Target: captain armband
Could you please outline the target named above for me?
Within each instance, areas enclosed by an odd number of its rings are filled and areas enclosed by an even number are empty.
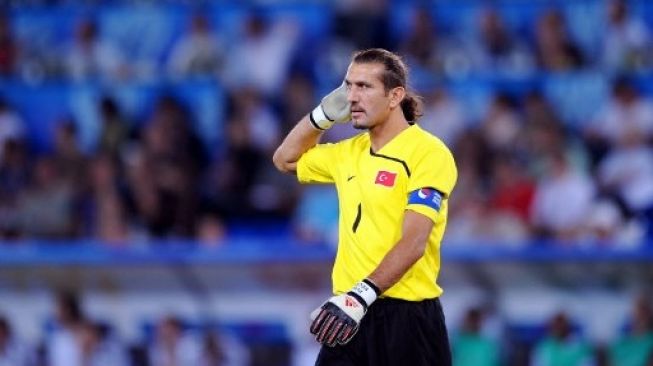
[[[439,212],[442,202],[443,198],[443,194],[433,188],[425,187],[420,189],[410,192],[408,202],[408,204],[419,204],[428,206]]]

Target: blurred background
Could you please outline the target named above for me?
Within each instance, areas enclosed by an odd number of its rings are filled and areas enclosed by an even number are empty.
[[[449,223],[442,248],[441,286],[456,366],[530,365],[539,366],[594,365],[653,366],[653,7],[652,1],[568,0],[378,0],[140,1],[0,0],[0,366],[312,365],[318,348],[308,332],[308,314],[330,294],[330,271],[337,239],[337,196],[331,186],[299,186],[292,177],[275,172],[270,156],[287,131],[343,78],[353,50],[377,46],[400,52],[412,69],[411,86],[424,97],[425,114],[419,123],[450,145],[458,164],[459,181],[451,199]],[[356,132],[340,125],[327,133],[326,141],[337,141]]]

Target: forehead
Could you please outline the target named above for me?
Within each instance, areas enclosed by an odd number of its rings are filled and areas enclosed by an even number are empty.
[[[352,62],[349,66],[346,77],[346,80],[353,83],[358,81],[375,82],[381,82],[384,70],[384,66],[379,63],[358,63]]]

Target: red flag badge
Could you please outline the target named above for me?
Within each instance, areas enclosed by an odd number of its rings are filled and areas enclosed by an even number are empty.
[[[392,172],[384,171],[380,170],[382,171],[378,171],[375,182],[375,184],[377,184],[385,186],[390,187],[394,186],[395,182],[395,179],[397,174]]]

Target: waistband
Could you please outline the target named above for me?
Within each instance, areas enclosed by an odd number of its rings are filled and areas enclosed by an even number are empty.
[[[391,306],[412,305],[425,304],[441,306],[439,297],[417,301],[411,301],[402,299],[387,297],[379,297],[371,306],[385,307],[383,306]]]

